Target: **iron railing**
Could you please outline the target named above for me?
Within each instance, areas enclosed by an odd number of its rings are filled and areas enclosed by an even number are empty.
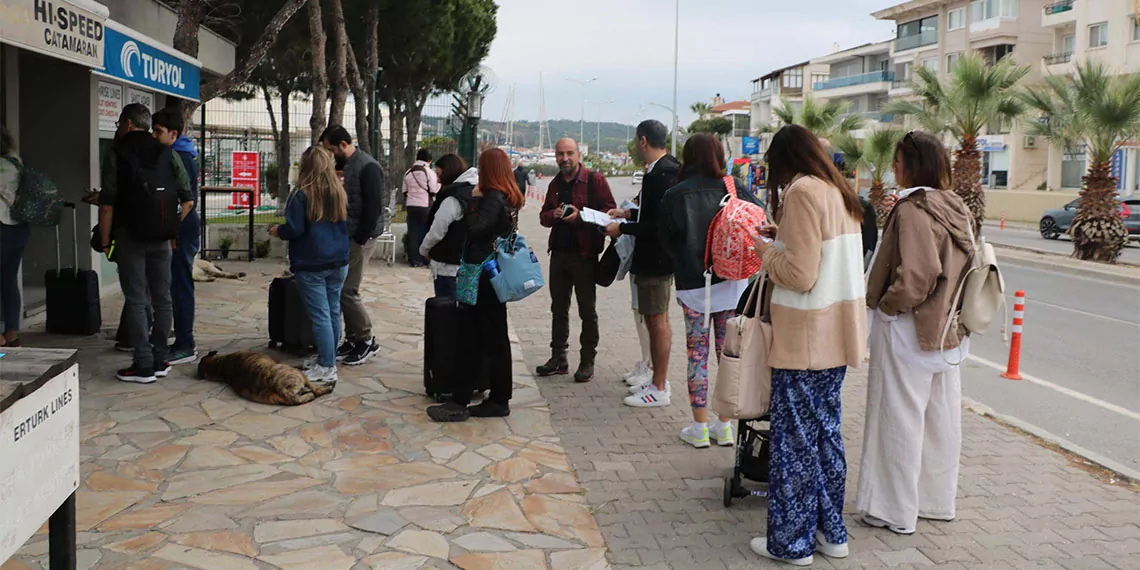
[[[938,44],[938,30],[931,30],[912,35],[899,37],[896,41],[896,51],[904,51],[924,46]]]
[[[1073,10],[1074,0],[1062,0],[1060,1],[1049,4],[1044,7],[1044,13],[1046,16],[1053,15]]]
[[[1048,55],[1043,58],[1046,65],[1065,64],[1070,63],[1073,56],[1073,52],[1068,52],[1066,53],[1061,53]]]

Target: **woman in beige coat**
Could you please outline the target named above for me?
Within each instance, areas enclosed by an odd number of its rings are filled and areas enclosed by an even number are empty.
[[[894,169],[901,191],[886,226],[867,282],[867,305],[872,311],[867,409],[857,505],[865,523],[907,535],[915,532],[917,519],[950,520],[955,517],[955,499],[961,443],[961,389],[958,363],[968,355],[968,339],[955,328],[943,334],[956,290],[970,262],[973,250],[968,211],[962,199],[949,189],[951,177],[948,153],[937,137],[913,131],[904,137],[896,149]]]

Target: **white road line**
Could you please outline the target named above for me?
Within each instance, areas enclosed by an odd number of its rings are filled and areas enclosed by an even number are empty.
[[[1122,407],[1053,383],[1022,372],[1021,377],[1026,381],[1045,387],[1074,398],[1135,420],[1140,421],[1140,413]],[[991,361],[971,354],[968,359],[998,371],[1005,372],[1006,366]]]
[[[1096,318],[1140,328],[1140,323],[1125,320],[1067,307],[1062,306],[1038,300],[1028,300],[1026,304],[1033,305],[1040,305],[1086,316]],[[1007,295],[1011,305],[1013,297]]]

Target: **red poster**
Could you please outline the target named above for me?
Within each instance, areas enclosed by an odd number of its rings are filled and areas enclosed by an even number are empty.
[[[253,189],[253,207],[260,206],[260,153],[254,152],[234,151],[232,155],[232,163],[231,186],[236,187]],[[231,209],[240,208],[250,208],[250,195],[242,193],[232,193],[231,198]]]

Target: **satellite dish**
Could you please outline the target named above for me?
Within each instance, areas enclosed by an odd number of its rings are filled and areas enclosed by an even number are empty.
[[[476,91],[484,95],[494,92],[497,86],[498,80],[497,76],[493,70],[486,66],[481,64],[467,73],[459,80],[456,91],[463,93],[472,91]]]

